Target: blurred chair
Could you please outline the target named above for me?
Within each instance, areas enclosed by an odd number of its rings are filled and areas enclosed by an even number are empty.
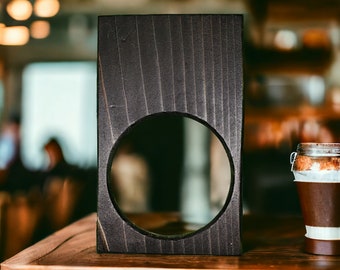
[[[42,203],[39,197],[33,196],[26,194],[15,194],[11,195],[3,191],[0,196],[0,201],[1,209],[0,216],[1,226],[1,253],[2,259],[9,258],[30,245],[32,243],[37,226],[41,219],[42,211]]]
[[[44,196],[45,200],[44,205],[44,212],[48,228],[53,231],[59,230],[73,221],[74,215],[81,195],[84,188],[83,182],[69,178],[63,178],[55,177],[49,181],[45,188],[45,192]]]
[[[6,217],[7,209],[10,199],[10,195],[6,192],[0,192],[0,261],[2,261],[3,260],[5,255],[6,237]]]

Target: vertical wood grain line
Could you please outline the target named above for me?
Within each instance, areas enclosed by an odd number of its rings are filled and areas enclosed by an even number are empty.
[[[211,82],[212,88],[212,96],[211,94],[212,100],[212,105],[213,113],[212,111],[213,119],[213,125],[216,126],[216,101],[215,97],[216,93],[215,88],[215,67],[216,69],[215,63],[215,59],[213,56],[213,52],[212,54],[212,74],[211,79],[212,77],[212,84]],[[212,22],[212,18],[210,15],[210,30],[209,28],[210,36],[210,41],[212,50],[214,49],[213,42],[213,29]]]
[[[217,244],[217,250],[218,254],[221,254],[221,240],[220,242],[221,238],[220,240],[221,236],[220,233],[220,229],[218,225],[215,225],[216,232],[217,236],[216,238]]]
[[[201,33],[201,37],[202,43],[201,42],[202,50],[202,72],[203,90],[203,96],[201,96],[203,99],[203,105],[204,103],[203,110],[203,118],[206,122],[208,118],[207,115],[208,108],[207,110],[207,87],[206,83],[205,64],[205,57],[204,38],[204,27],[203,18],[202,16],[200,17],[201,21],[201,29],[202,29]]]
[[[109,122],[108,125],[110,127],[111,139],[112,140],[111,143],[114,143],[114,136],[112,124],[111,117],[110,115],[108,102],[107,98],[107,94],[104,81],[103,74],[102,64],[100,56],[98,56],[99,67],[99,71],[101,82],[101,86],[103,93],[103,95],[105,106],[106,111]]]
[[[227,27],[228,29],[226,18],[224,21],[224,25],[225,29],[224,30],[226,34],[224,36],[224,43],[225,41],[224,50],[224,54],[222,54],[226,57],[222,59],[225,59],[224,66],[225,64],[226,71],[224,72],[225,76],[224,75],[225,78],[224,83],[225,89],[223,92],[223,111],[227,113],[228,117],[226,121],[223,122],[226,123],[224,135],[224,137],[229,147],[232,148],[230,139],[230,108],[229,106],[225,107],[229,102],[230,98],[229,97],[230,90],[229,73],[229,69],[228,65],[229,61],[228,41],[228,36]]]
[[[218,54],[219,62],[218,61],[219,68],[218,66],[219,72],[219,81],[215,83],[218,83],[218,87],[219,91],[218,92],[218,96],[216,96],[216,101],[217,111],[220,113],[219,118],[220,120],[216,122],[216,126],[218,129],[218,131],[223,138],[224,138],[224,126],[225,116],[223,112],[223,94],[224,90],[223,85],[223,76],[224,78],[222,59],[222,49],[223,51],[222,42],[222,21],[220,15],[218,18],[218,34],[215,35],[218,37],[218,45],[216,41],[216,46],[218,46],[218,51],[216,51],[217,56]]]
[[[163,241],[159,241],[160,248],[160,252],[162,255],[163,251]]]
[[[224,109],[225,91],[226,93],[227,87],[225,83],[225,78],[227,74],[225,70],[225,62],[224,58],[225,44],[224,39],[225,35],[225,31],[224,22],[223,18],[220,18],[220,39],[221,47],[220,45],[221,54],[220,52],[221,58],[221,74],[222,72],[221,81],[221,109],[222,113],[221,117],[222,121],[221,125],[221,129],[220,133],[222,137],[225,141],[227,145],[228,144],[226,136],[226,117]]]
[[[128,125],[132,124],[131,123],[129,116],[127,98],[126,91],[125,87],[123,70],[122,69],[121,49],[119,43],[117,26],[117,22],[116,17],[114,19],[115,31],[118,53],[119,64],[121,79],[123,94],[124,97],[125,111],[127,119]]]
[[[175,110],[181,112],[185,112],[185,89],[184,91],[185,85],[183,82],[185,82],[185,67],[183,64],[183,48],[182,33],[181,35],[182,29],[182,16],[175,15],[171,17],[171,24],[172,22],[171,28],[172,42],[170,46],[172,47],[172,58],[174,75],[175,97],[175,104],[176,102]]]
[[[172,82],[173,100],[173,110],[177,109],[176,108],[176,93],[175,89],[174,66],[173,52],[173,48],[170,44],[170,53],[171,64],[171,68],[172,78],[171,76]],[[171,30],[172,29],[171,25],[171,20],[170,15],[168,15],[169,29],[169,39],[171,45],[172,44],[173,44]]]
[[[243,108],[243,72],[242,68],[237,68],[236,72],[237,78],[236,84],[238,85],[238,89],[241,91],[238,91],[238,97],[239,95],[242,99],[241,105]],[[235,55],[235,59],[240,59],[239,64],[242,65],[243,63],[243,58],[242,51],[236,51]],[[237,47],[242,48],[242,38],[237,38],[235,41],[236,49]],[[241,111],[237,118],[238,120],[238,124],[241,128],[243,124],[243,122],[242,113]],[[243,21],[241,20],[236,21],[236,22],[235,25],[239,26],[238,28],[242,29]],[[242,137],[240,133],[240,138],[238,138],[239,147],[241,147],[242,141]],[[234,35],[236,35],[235,32],[236,28],[234,25]],[[241,149],[238,150],[241,151]],[[236,24],[237,23],[238,21],[238,24]]]
[[[159,54],[157,44],[157,40],[156,33],[155,29],[154,16],[152,16],[152,29],[153,33],[155,50],[156,58],[157,72],[159,88],[160,95],[160,99],[161,107],[162,111],[164,111],[163,97],[163,91],[161,81],[161,75],[159,59]]]
[[[182,21],[183,17],[181,15],[179,22],[180,22],[180,26],[179,28],[181,40],[179,40],[179,44],[182,57],[183,74],[183,86],[184,108],[185,112],[188,112],[187,97],[186,80],[186,72],[185,65],[184,48],[183,34],[183,30]]]
[[[231,208],[231,214],[229,216],[229,228],[231,232],[234,231],[234,221],[233,208]],[[229,238],[230,243],[228,243],[228,252],[233,252],[233,241],[234,243],[233,238],[235,237],[231,234],[230,240]],[[236,208],[235,206],[234,208]]]
[[[108,251],[110,250],[106,235],[100,220],[98,217],[97,221],[98,229],[99,229],[99,233],[104,244],[107,252]]]
[[[202,254],[204,251],[204,246],[203,235],[200,235],[198,239],[199,241],[200,239],[200,245],[201,243],[200,247]]]
[[[123,226],[122,225],[123,231],[123,242],[124,244],[125,252],[129,252],[128,243],[126,231],[126,225],[124,221],[123,220],[122,218],[121,221],[121,222]]]
[[[196,55],[200,55],[199,48],[199,31],[194,27],[197,26],[197,15],[194,19],[192,16],[184,16],[183,20],[184,52],[185,61],[187,78],[186,87],[187,85],[187,95],[188,111],[195,115],[199,115],[198,111],[202,108],[198,108],[200,95],[199,92],[199,84],[198,80],[201,80],[200,71],[200,60],[195,57]]]
[[[237,116],[238,116],[237,97],[236,90],[238,90],[237,87],[236,65],[237,61],[236,62],[236,57],[235,53],[232,54],[233,58],[232,60],[233,66],[233,76],[235,77],[233,81],[234,85],[233,86],[235,94],[234,95],[234,103],[235,105],[234,109],[235,125],[238,125]],[[232,17],[231,22],[232,36],[231,41],[232,39],[232,51],[235,52],[235,24],[234,17]],[[235,131],[236,145],[239,143],[238,138],[239,137],[238,133],[238,129],[236,127]]]
[[[239,207],[235,207],[231,209],[231,215],[237,218],[237,223],[240,224],[241,202],[241,198],[239,195],[235,197],[235,201],[234,205]],[[239,246],[234,246],[234,250],[241,250],[242,248],[242,243],[241,239],[240,234],[236,235],[237,234],[231,236],[235,239],[234,240],[233,242]],[[239,187],[238,188],[238,192],[236,193],[240,194],[240,187]],[[240,178],[239,181],[237,182],[240,182]],[[238,185],[239,186],[239,183]]]
[[[196,79],[195,64],[196,66],[195,57],[195,51],[194,38],[193,23],[193,19],[191,15],[190,19],[190,23],[191,41],[191,49],[192,65],[192,73],[193,77],[192,81],[193,85],[193,91],[190,92],[194,94],[195,95],[191,98],[194,100],[195,108],[194,106],[195,110],[192,112],[197,115],[198,110],[197,108],[198,104],[197,99],[197,90]]]
[[[204,27],[203,18],[201,15],[200,20],[201,18],[201,24],[202,32],[201,30],[202,48],[202,71],[203,89],[203,99],[204,107],[203,118],[206,122],[207,120],[207,98],[206,81],[205,60],[205,56],[204,37]]]
[[[196,254],[197,254],[196,243],[195,238],[192,238],[191,240],[193,244],[193,253]]]
[[[135,23],[137,39],[138,55],[139,59],[138,60],[140,71],[142,88],[145,105],[147,115],[148,114],[149,114],[148,102],[146,94],[145,85],[144,74],[142,62],[140,42],[139,28],[138,25],[138,18],[139,17],[135,16]]]
[[[144,235],[142,236],[144,251],[144,253],[147,253],[147,247],[146,240],[146,236]]]

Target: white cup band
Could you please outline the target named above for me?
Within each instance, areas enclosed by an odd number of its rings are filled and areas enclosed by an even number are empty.
[[[326,227],[308,226],[306,224],[306,234],[305,236],[312,239],[323,240],[340,240],[340,227]]]
[[[309,170],[311,171],[293,171],[293,173],[295,177],[295,181],[306,182],[326,182],[335,183],[340,182],[340,170],[331,170],[315,171]]]

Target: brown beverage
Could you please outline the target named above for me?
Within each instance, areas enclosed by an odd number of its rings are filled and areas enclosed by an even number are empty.
[[[340,144],[336,143],[302,143],[297,146],[297,151],[291,154],[292,171],[295,177],[295,182],[297,186],[301,208],[306,228],[305,243],[305,251],[309,253],[327,255],[340,255],[340,160]]]

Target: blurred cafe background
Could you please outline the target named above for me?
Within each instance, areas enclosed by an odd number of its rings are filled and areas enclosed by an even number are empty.
[[[297,0],[87,0],[0,0],[0,260],[10,257],[26,247],[83,216],[96,211],[97,159],[96,93],[97,15],[129,14],[176,14],[195,13],[244,14],[244,105],[245,111],[243,145],[243,211],[250,214],[299,215],[300,211],[296,192],[290,168],[289,156],[299,142],[340,142],[340,0],[315,1]],[[145,183],[136,194],[147,196],[149,190],[144,187],[150,174],[140,153],[144,151],[151,155],[157,151],[149,151],[152,146],[164,147],[164,140],[149,140],[138,144],[128,141],[121,151],[124,155],[111,166],[114,167],[126,157],[134,162],[127,170],[132,178],[136,177]],[[145,208],[160,211],[180,211],[179,198],[186,198],[175,185],[180,185],[179,174],[171,174],[166,185],[161,186],[157,198],[153,198],[151,206],[146,204]],[[146,137],[155,130],[173,126],[172,138],[166,138],[166,144],[173,142],[183,148],[184,140],[175,136],[187,129],[182,124],[172,120],[166,125],[161,121],[147,126],[147,131],[137,131],[138,138]],[[167,155],[152,157],[159,164],[176,164],[179,159],[174,147],[170,147],[174,151]],[[227,196],[229,185],[210,189],[217,193],[222,191],[222,208]],[[194,208],[202,193],[192,192],[191,197],[196,197],[187,208]],[[140,152],[131,155],[131,144]],[[175,155],[176,163],[164,158]],[[217,167],[224,173],[231,174],[221,165]],[[145,201],[141,198],[138,205]]]

